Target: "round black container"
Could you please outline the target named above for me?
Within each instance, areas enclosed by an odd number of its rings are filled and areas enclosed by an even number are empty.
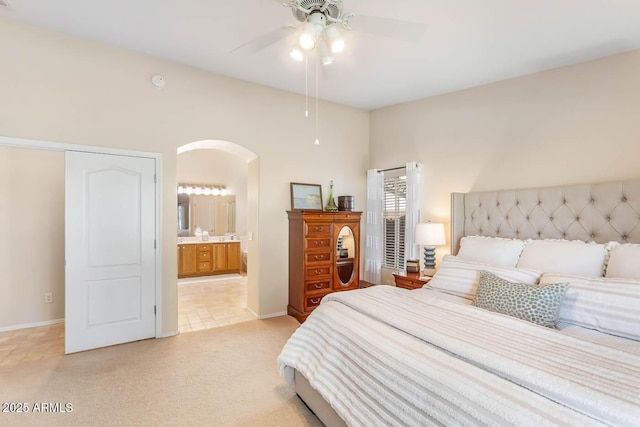
[[[338,210],[341,211],[353,211],[354,209],[354,196],[339,196],[338,199]]]

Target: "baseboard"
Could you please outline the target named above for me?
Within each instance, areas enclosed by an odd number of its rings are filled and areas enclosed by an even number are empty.
[[[53,320],[32,323],[26,324],[16,325],[5,327],[0,327],[0,332],[4,332],[23,329],[32,328],[43,326],[47,326],[62,323],[64,322],[64,319],[57,319]]]
[[[47,326],[62,323],[64,322],[64,319],[56,319],[54,320],[47,321],[25,324],[17,325],[5,327],[0,327],[0,333],[10,331],[23,329],[32,328],[43,326]],[[160,338],[165,338],[175,336],[181,333],[177,330],[170,332],[164,333]]]
[[[274,313],[263,315],[259,315],[254,312],[251,308],[247,307],[245,308],[258,320],[263,320],[276,317],[287,315],[286,311]]]
[[[271,318],[283,316],[287,315],[287,312],[285,311],[281,312],[273,313],[270,314],[264,315],[256,315],[257,319],[259,320],[263,320]]]

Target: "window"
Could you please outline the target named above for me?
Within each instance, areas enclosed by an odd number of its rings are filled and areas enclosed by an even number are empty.
[[[405,233],[406,211],[406,177],[404,167],[400,174],[388,176],[385,173],[384,182],[383,209],[384,226],[383,233],[383,243],[384,247],[383,260],[383,267],[394,269],[404,269],[405,265]]]

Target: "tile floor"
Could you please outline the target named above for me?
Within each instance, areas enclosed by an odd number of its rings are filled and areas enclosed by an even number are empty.
[[[255,319],[251,312],[246,308],[246,276],[232,275],[225,276],[193,279],[180,279],[178,284],[179,330],[183,333],[227,325]],[[0,368],[14,365],[21,362],[42,360],[47,358],[60,356],[64,354],[64,322],[52,325],[4,332],[0,332]]]
[[[246,307],[247,294],[246,287],[246,276],[234,275],[224,275],[226,276],[191,279],[179,279],[178,284],[178,329],[182,333],[222,326],[256,319],[255,317]]]

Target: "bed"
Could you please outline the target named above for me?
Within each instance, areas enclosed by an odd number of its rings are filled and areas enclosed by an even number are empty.
[[[640,186],[640,180],[451,195],[451,255],[445,256],[432,280],[423,289],[411,290],[382,286],[329,294],[288,341],[277,360],[281,375],[326,425],[374,426],[379,425],[531,425],[608,425],[635,426],[640,424]]]

